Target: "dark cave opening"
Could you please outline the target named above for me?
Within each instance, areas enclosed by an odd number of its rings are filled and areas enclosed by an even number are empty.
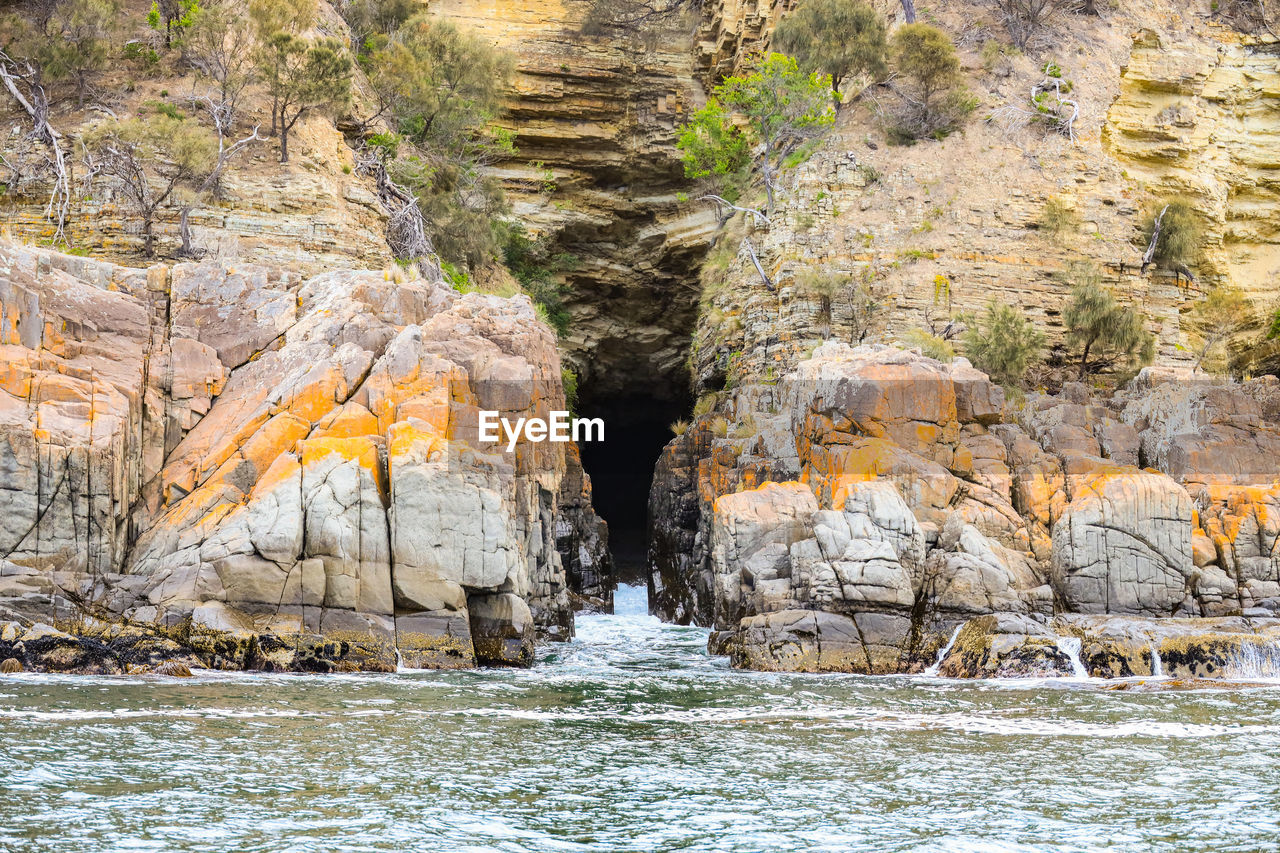
[[[618,582],[628,584],[644,583],[646,571],[648,498],[655,465],[663,448],[672,437],[671,423],[688,415],[690,403],[688,397],[662,398],[645,395],[623,395],[604,398],[587,396],[579,407],[581,417],[599,417],[605,421],[605,441],[584,443],[580,448],[584,470],[591,476],[595,511],[609,524],[609,541]]]

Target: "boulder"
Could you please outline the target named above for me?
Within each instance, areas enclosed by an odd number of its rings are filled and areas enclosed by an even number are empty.
[[[1193,563],[1191,545],[1192,505],[1186,490],[1168,476],[1127,468],[1100,471],[1083,482],[1053,528],[1052,579],[1068,610],[1084,613],[1171,614],[1188,598]]]
[[[776,672],[836,672],[885,674],[899,671],[901,662],[900,639],[906,628],[901,618],[879,614],[865,614],[854,616],[807,610],[786,610],[745,618],[728,646],[734,667]]]
[[[477,664],[495,666],[528,666],[533,662],[535,631],[533,618],[528,606],[521,597],[508,593],[500,593],[492,595],[472,596],[467,600],[472,638]]]

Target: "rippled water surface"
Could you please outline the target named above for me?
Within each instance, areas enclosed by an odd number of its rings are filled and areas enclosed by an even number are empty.
[[[81,678],[26,675],[0,679],[0,850],[312,851],[1005,850],[1273,850],[1280,844],[1280,688],[1114,691],[1072,681],[962,683],[923,678],[770,675],[736,672],[704,653],[706,631],[663,625],[645,615],[642,590],[619,590],[619,617],[581,617],[575,643],[545,648],[533,670],[342,676],[209,675],[190,680]]]

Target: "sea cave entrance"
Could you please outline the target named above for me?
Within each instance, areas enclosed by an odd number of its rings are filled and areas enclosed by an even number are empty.
[[[609,543],[618,584],[644,584],[646,575],[648,498],[656,461],[672,435],[670,424],[688,416],[690,401],[686,395],[663,397],[643,395],[599,396],[587,395],[579,407],[581,416],[603,418],[605,425],[605,441],[584,443],[581,448],[582,464],[592,481],[594,509],[609,524]]]

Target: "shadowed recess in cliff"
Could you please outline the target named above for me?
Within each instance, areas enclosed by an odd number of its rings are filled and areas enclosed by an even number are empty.
[[[636,583],[644,577],[647,544],[646,531],[649,490],[656,460],[671,436],[670,424],[685,415],[689,405],[687,399],[662,400],[647,396],[619,396],[615,397],[588,397],[582,406],[585,416],[603,418],[606,425],[604,442],[582,444],[583,467],[592,478],[594,510],[610,524],[609,540],[619,583]]]

